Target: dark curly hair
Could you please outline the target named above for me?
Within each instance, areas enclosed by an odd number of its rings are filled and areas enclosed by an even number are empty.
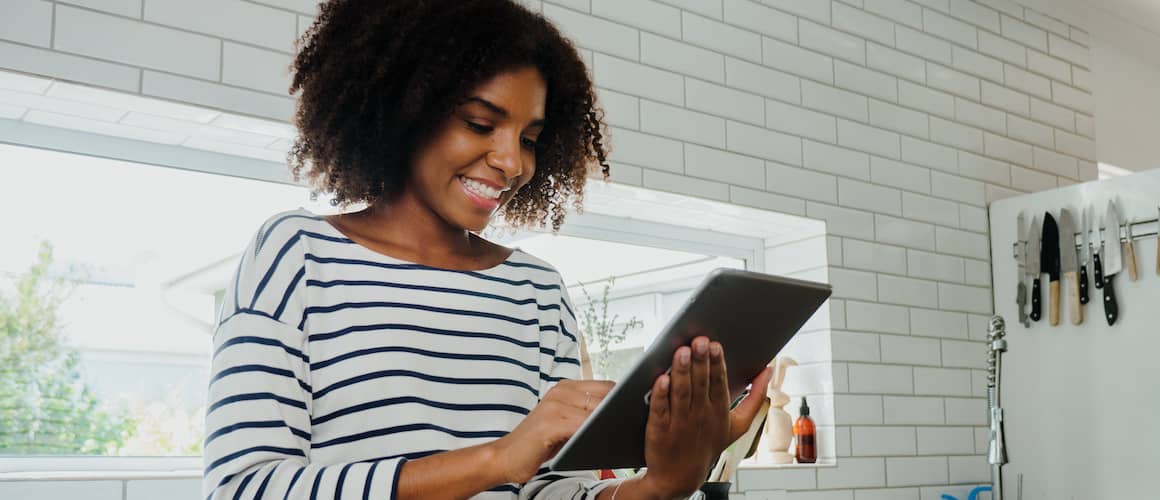
[[[403,190],[415,152],[423,146],[475,86],[504,71],[527,66],[536,67],[547,82],[545,126],[537,141],[535,176],[507,203],[502,216],[515,227],[550,225],[559,230],[570,201],[579,210],[589,169],[598,164],[605,179],[609,176],[602,110],[596,106],[593,84],[574,46],[544,17],[508,0],[332,0],[322,5],[319,17],[298,41],[290,93],[300,92],[295,119],[299,134],[288,156],[295,180],[305,176],[316,190],[333,193],[335,205],[380,201]]]

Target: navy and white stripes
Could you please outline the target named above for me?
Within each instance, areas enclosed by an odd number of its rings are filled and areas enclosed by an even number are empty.
[[[557,380],[579,377],[576,321],[559,274],[545,263],[519,250],[497,267],[476,272],[438,269],[384,256],[353,242],[320,217],[300,209],[268,219],[245,252],[223,306],[215,333],[205,449],[204,490],[207,498],[331,499],[394,498],[399,473],[405,460],[491,441],[510,432]],[[526,485],[503,485],[477,496],[482,499],[522,499],[593,498],[603,486],[591,473],[551,474],[544,470]]]

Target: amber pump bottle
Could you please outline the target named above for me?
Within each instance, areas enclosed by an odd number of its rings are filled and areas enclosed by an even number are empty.
[[[796,445],[795,456],[797,463],[815,463],[817,458],[816,439],[816,429],[813,420],[809,417],[810,411],[804,396],[800,410],[800,415],[793,425],[793,432],[796,439]]]

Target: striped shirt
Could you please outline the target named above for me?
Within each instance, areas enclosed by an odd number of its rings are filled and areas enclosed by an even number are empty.
[[[321,217],[301,209],[279,214],[266,221],[243,254],[237,273],[226,292],[215,332],[206,422],[204,492],[208,498],[332,499],[394,499],[401,466],[406,460],[484,443],[508,434],[558,380],[580,376],[576,320],[559,273],[544,262],[519,250],[495,267],[478,271],[447,270],[408,262],[380,254],[350,240]],[[608,483],[596,482],[593,473],[552,473],[543,467],[528,484],[505,484],[473,497],[481,499],[542,499],[591,498]]]

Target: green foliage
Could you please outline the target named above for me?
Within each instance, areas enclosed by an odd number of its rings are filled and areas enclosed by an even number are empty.
[[[77,352],[64,344],[57,311],[69,292],[66,282],[49,278],[48,271],[52,263],[52,246],[42,242],[36,263],[15,282],[15,295],[9,296],[0,289],[0,454],[114,454],[130,433],[134,422],[122,413],[107,410],[82,381],[79,373]]]
[[[592,355],[592,360],[595,365],[592,370],[600,376],[609,376],[609,365],[613,357],[608,350],[610,346],[624,341],[629,331],[643,326],[643,322],[639,320],[634,316],[618,325],[619,315],[608,316],[609,295],[616,279],[609,279],[605,285],[598,301],[593,299],[586,287],[581,284],[581,289],[585,297],[586,302],[578,319],[588,344],[596,348],[594,352],[600,355]]]

